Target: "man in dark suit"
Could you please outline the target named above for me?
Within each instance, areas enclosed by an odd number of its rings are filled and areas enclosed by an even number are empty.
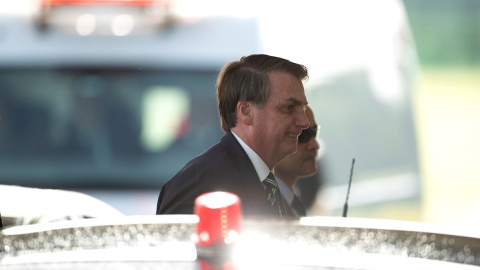
[[[303,66],[281,58],[265,55],[250,55],[227,64],[220,73],[217,82],[217,99],[222,128],[226,133],[218,143],[199,156],[189,162],[171,179],[162,187],[157,204],[157,214],[192,214],[194,210],[194,201],[200,194],[216,191],[224,191],[234,193],[240,197],[243,215],[257,217],[288,216],[287,210],[277,186],[272,171],[277,163],[297,150],[297,140],[303,129],[308,128],[309,124],[305,114],[307,102],[302,81],[308,77],[308,70]]]
[[[299,137],[298,142],[297,152],[287,157],[277,164],[274,170],[274,173],[280,189],[281,193],[284,198],[287,205],[295,216],[306,216],[306,209],[302,202],[300,195],[296,194],[295,185],[300,178],[314,175],[317,170],[317,159],[319,147],[319,144],[316,139],[318,127],[313,115],[313,112],[310,107],[307,107],[306,113],[310,126],[308,129],[304,129]]]

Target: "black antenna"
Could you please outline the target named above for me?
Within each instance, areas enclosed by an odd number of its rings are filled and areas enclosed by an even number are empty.
[[[348,206],[348,202],[349,196],[352,180],[353,170],[355,159],[356,158],[353,158],[352,163],[350,176],[349,183],[347,191],[346,201],[345,202],[343,212],[343,217],[345,217],[347,216]]]

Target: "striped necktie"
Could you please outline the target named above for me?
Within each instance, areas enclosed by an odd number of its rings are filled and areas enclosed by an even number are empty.
[[[285,215],[286,211],[284,207],[284,202],[277,183],[273,174],[271,172],[264,181],[262,181],[263,185],[265,186],[265,190],[268,202],[272,208],[273,215],[276,216],[281,217]]]

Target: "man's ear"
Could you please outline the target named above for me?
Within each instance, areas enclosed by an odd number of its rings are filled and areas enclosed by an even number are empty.
[[[249,125],[252,123],[252,107],[253,105],[249,102],[242,100],[237,103],[237,110],[239,119],[238,120],[242,121],[244,124]]]

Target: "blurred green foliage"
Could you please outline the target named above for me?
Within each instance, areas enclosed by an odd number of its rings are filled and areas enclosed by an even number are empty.
[[[403,0],[408,16],[422,66],[448,66],[467,67],[478,66],[480,63],[480,0]]]

